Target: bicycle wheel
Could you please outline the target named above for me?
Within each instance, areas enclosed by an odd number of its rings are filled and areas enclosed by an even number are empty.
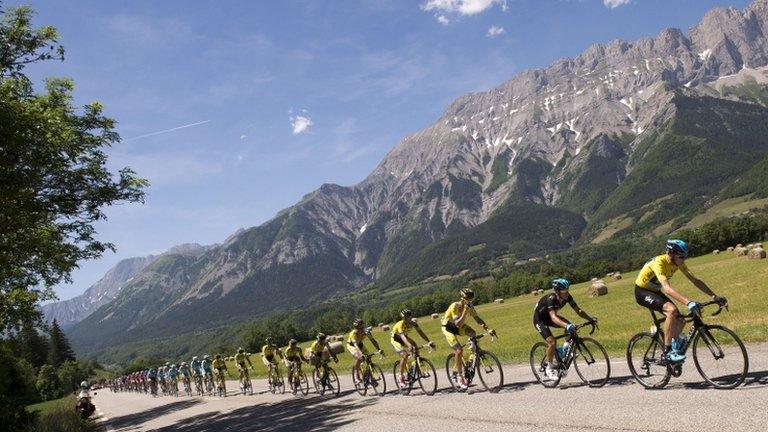
[[[316,393],[320,394],[321,396],[324,392],[324,390],[320,384],[321,380],[321,378],[317,376],[322,374],[322,372],[316,368],[313,370],[312,377],[313,385],[315,389]]]
[[[607,383],[610,376],[611,369],[609,357],[603,346],[598,342],[591,338],[581,338],[575,347],[573,363],[577,373],[584,383],[593,388],[602,387]]]
[[[302,371],[299,375],[299,388],[301,392],[303,395],[307,395],[309,392],[309,383],[306,374]]]
[[[328,387],[328,391],[332,393],[334,396],[338,396],[340,393],[340,382],[338,376],[336,372],[332,367],[328,367],[327,370],[328,371],[325,383],[324,384]]]
[[[748,372],[749,363],[746,348],[738,336],[728,328],[721,326],[714,325],[700,328],[692,342],[694,363],[701,376],[711,385],[720,389],[733,389],[743,383]]]
[[[276,374],[273,372],[269,374],[268,379],[269,391],[274,395],[277,391],[277,385],[276,380],[277,382]]]
[[[637,334],[630,339],[627,350],[627,360],[630,371],[633,376],[640,384],[649,389],[656,389],[663,388],[669,381],[671,377],[671,373],[665,364],[662,364],[664,353],[664,347],[659,335],[646,332]]]
[[[559,383],[561,379],[559,373],[555,378],[551,378],[546,375],[546,371],[547,361],[546,356],[547,344],[543,342],[534,343],[530,353],[530,364],[534,377],[544,386],[548,388],[555,388]]]
[[[430,360],[419,357],[416,362],[417,368],[417,379],[422,390],[426,395],[433,396],[437,389],[437,375],[434,366]]]
[[[406,373],[406,382],[402,383],[400,380],[400,360],[394,362],[393,369],[393,375],[397,388],[400,393],[404,395],[408,395],[412,388],[413,383],[412,383],[407,375],[407,370]]]
[[[276,390],[279,394],[284,394],[286,390],[285,382],[279,369],[276,369],[276,378],[275,382]]]
[[[446,359],[445,368],[448,380],[452,387],[454,391],[458,392],[462,392],[466,390],[460,387],[457,374],[461,373],[454,370],[455,362],[455,354],[449,354]]]
[[[361,363],[360,366],[361,371],[360,374],[362,379],[358,381],[355,377],[356,377],[357,373],[356,369],[354,365],[352,367],[352,375],[353,383],[357,392],[362,396],[365,396],[367,393],[367,386],[366,382],[369,378],[370,372],[368,365]]]
[[[490,393],[496,393],[500,391],[504,384],[504,378],[502,366],[499,360],[492,352],[485,351],[479,354],[475,369],[482,384]]]
[[[370,364],[370,373],[368,385],[374,392],[377,396],[383,396],[386,392],[386,381],[384,373],[382,369],[378,365],[374,364]]]

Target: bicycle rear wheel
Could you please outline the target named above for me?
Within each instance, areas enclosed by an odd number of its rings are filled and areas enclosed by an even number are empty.
[[[427,395],[431,396],[437,391],[437,375],[434,366],[430,360],[423,358],[419,358],[417,362],[417,378],[422,391]]]
[[[455,354],[449,354],[446,359],[445,368],[448,380],[452,387],[454,391],[459,392],[466,391],[460,387],[458,380],[459,379],[458,374],[463,372],[458,372],[454,370],[455,362]]]
[[[327,369],[327,376],[324,385],[328,386],[328,391],[332,393],[334,396],[338,396],[340,393],[340,383],[336,372],[333,368],[329,367]]]
[[[574,366],[577,373],[584,383],[591,387],[597,388],[605,385],[610,377],[611,369],[609,357],[603,346],[598,342],[591,338],[581,338],[575,347],[574,356]]]
[[[406,382],[402,383],[400,380],[400,360],[394,362],[393,369],[393,375],[395,382],[397,388],[400,393],[404,395],[408,395],[412,388],[413,383],[409,379],[406,370]]]
[[[276,391],[277,393],[284,394],[286,390],[285,382],[279,369],[277,369],[276,372],[276,377],[275,381]]]
[[[504,384],[504,376],[502,366],[499,360],[492,352],[485,351],[479,354],[475,369],[484,387],[491,393],[496,393],[500,391]]]
[[[547,344],[543,342],[537,342],[532,348],[530,354],[530,365],[534,376],[542,385],[548,388],[555,388],[559,383],[561,379],[559,373],[554,379],[547,376],[546,371],[547,361],[546,356]]]
[[[369,368],[367,364],[361,363],[360,366],[361,371],[360,372],[361,380],[358,381],[355,377],[356,377],[358,373],[354,365],[352,366],[352,370],[351,372],[354,386],[356,390],[361,396],[365,396],[367,393],[367,387],[366,382],[369,378],[370,373]]]
[[[659,335],[646,332],[637,334],[630,339],[627,350],[627,359],[630,372],[637,381],[646,388],[651,389],[657,389],[662,388],[667,385],[671,377],[671,373],[668,367],[662,362],[664,354],[664,347]]]
[[[307,395],[309,392],[309,383],[306,374],[302,371],[299,375],[299,389],[303,395]]]
[[[323,395],[325,391],[325,390],[321,383],[322,379],[322,370],[315,368],[315,369],[312,374],[312,377],[313,385],[317,394]]]
[[[720,389],[729,389],[737,387],[744,382],[749,366],[746,348],[738,336],[728,328],[721,326],[714,325],[700,328],[692,342],[694,363],[701,376],[711,385]]]
[[[368,385],[374,392],[377,396],[383,396],[386,392],[386,381],[384,373],[382,369],[378,365],[372,364],[370,366],[370,375]]]

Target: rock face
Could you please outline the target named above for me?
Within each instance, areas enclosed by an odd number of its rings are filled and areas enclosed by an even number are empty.
[[[79,350],[99,349],[119,335],[126,341],[146,338],[148,328],[155,337],[203,328],[315,303],[374,282],[384,288],[460,271],[470,253],[474,262],[506,252],[525,259],[582,242],[599,242],[624,233],[663,234],[681,225],[678,215],[696,212],[768,154],[768,109],[737,90],[746,83],[759,86],[768,81],[768,0],[758,0],[742,11],[715,8],[687,33],[669,28],[654,38],[594,45],[575,58],[557,60],[546,69],[524,71],[494,89],[457,98],[435,123],[401,140],[365,180],[353,186],[324,185],[261,226],[238,231],[220,245],[195,256],[170,256],[155,261],[123,288],[119,296],[69,332],[72,341]]]

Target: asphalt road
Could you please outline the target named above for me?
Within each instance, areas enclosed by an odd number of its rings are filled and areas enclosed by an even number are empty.
[[[227,398],[211,397],[152,398],[145,395],[99,391],[94,398],[98,414],[109,431],[294,431],[340,430],[345,431],[398,431],[445,430],[461,426],[463,430],[546,431],[762,431],[768,423],[768,344],[749,346],[750,372],[744,385],[734,390],[716,390],[706,386],[691,362],[687,362],[683,376],[673,379],[665,390],[645,390],[633,380],[623,358],[612,359],[612,379],[604,388],[594,389],[583,386],[573,370],[556,389],[547,389],[534,381],[528,365],[512,365],[505,367],[505,386],[499,394],[489,394],[474,387],[467,393],[455,393],[448,389],[444,371],[438,368],[439,390],[434,396],[424,396],[416,389],[409,397],[393,393],[394,383],[389,374],[388,395],[360,397],[354,390],[349,376],[341,376],[342,390],[340,397],[276,395],[266,392],[266,381],[254,380],[256,394],[252,396],[235,395],[231,390],[237,389],[237,382],[227,382],[231,393]],[[395,360],[391,356],[380,363],[388,365]]]

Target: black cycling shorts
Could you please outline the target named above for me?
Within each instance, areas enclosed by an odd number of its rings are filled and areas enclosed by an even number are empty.
[[[670,299],[660,291],[654,291],[642,288],[636,285],[635,288],[635,294],[636,302],[642,306],[658,312],[663,313],[663,305],[668,302],[673,303]]]
[[[448,332],[455,335],[459,335],[461,334],[461,330],[456,325],[453,321],[448,321],[444,327]]]
[[[534,326],[539,333],[545,340],[549,337],[552,337],[553,335],[549,327],[556,325],[549,319],[544,319],[537,314],[534,314],[533,321]]]
[[[270,354],[269,354],[264,356],[267,361],[271,363],[272,361],[273,363],[274,355]]]

